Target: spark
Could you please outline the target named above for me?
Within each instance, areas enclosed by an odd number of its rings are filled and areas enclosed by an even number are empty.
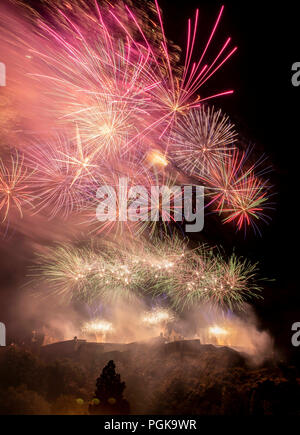
[[[169,310],[158,308],[156,308],[156,309],[146,313],[145,314],[142,319],[142,322],[147,324],[150,325],[161,325],[171,321],[174,320],[174,314],[169,311]]]
[[[101,174],[98,167],[93,160],[93,154],[86,154],[82,149],[80,140],[75,146],[63,136],[59,136],[44,144],[39,143],[29,148],[26,154],[26,162],[28,166],[34,169],[35,175],[32,181],[32,187],[36,197],[36,214],[47,210],[50,218],[60,215],[65,218],[77,211],[81,210],[88,196],[87,192],[93,188],[96,180],[101,180]]]
[[[104,320],[93,320],[89,322],[87,322],[85,323],[82,328],[82,331],[85,332],[104,333],[111,332],[113,331],[113,328],[112,323],[108,322]]]
[[[160,167],[164,167],[168,166],[169,163],[166,157],[158,150],[152,150],[148,152],[147,158],[152,165]]]
[[[50,286],[50,292],[70,299],[91,300],[97,298],[105,302],[114,302],[118,300],[132,300],[149,295],[153,297],[164,296],[169,300],[170,306],[179,311],[199,303],[208,303],[212,306],[232,309],[243,309],[247,300],[260,296],[261,287],[257,284],[257,265],[238,257],[234,254],[227,259],[219,253],[215,253],[213,249],[203,244],[193,249],[189,249],[187,241],[175,235],[151,241],[144,239],[137,240],[129,239],[122,245],[110,242],[99,243],[92,247],[79,248],[69,245],[60,245],[39,258],[37,265],[34,269],[33,276],[37,277]]]
[[[212,334],[216,336],[228,335],[229,332],[226,329],[216,325],[209,327],[209,333]]]
[[[221,215],[225,215],[223,222],[226,223],[235,222],[238,231],[250,227],[260,232],[256,222],[260,219],[265,222],[268,218],[263,209],[267,208],[269,187],[267,182],[262,179],[259,174],[256,174],[258,166],[261,164],[261,160],[249,166],[247,158],[248,152],[241,153],[236,149],[232,153],[225,156],[220,164],[214,164],[206,175],[197,177],[204,182],[208,187],[208,195],[210,199],[209,205],[213,206],[215,211]]]
[[[0,157],[0,211],[2,215],[2,223],[7,220],[12,209],[16,209],[21,218],[23,217],[23,207],[28,206],[32,207],[33,196],[30,187],[30,182],[33,171],[29,171],[24,162],[24,157],[17,152],[15,154],[10,156],[10,161],[6,162]]]
[[[222,6],[207,43],[198,61],[192,62],[198,24],[199,13],[198,9],[195,15],[194,22],[188,21],[188,35],[185,62],[183,70],[179,73],[177,69],[173,67],[164,29],[162,17],[157,0],[155,0],[156,9],[162,36],[160,47],[161,62],[157,61],[155,63],[157,69],[156,73],[159,78],[158,83],[150,92],[152,98],[157,111],[161,113],[160,118],[152,123],[146,130],[163,125],[160,131],[160,138],[173,127],[177,120],[179,115],[184,113],[193,108],[198,107],[205,101],[222,96],[232,94],[232,90],[222,92],[203,98],[198,95],[199,90],[222,66],[236,51],[238,47],[235,47],[226,53],[226,50],[232,39],[228,38],[215,58],[210,64],[204,64],[204,60],[223,13],[224,6]],[[135,23],[154,59],[157,57],[150,45],[144,33],[131,10],[127,7],[128,12]]]
[[[223,160],[233,148],[236,134],[233,129],[233,125],[228,121],[228,117],[222,115],[220,110],[216,111],[212,108],[202,107],[189,111],[187,115],[180,118],[174,128],[170,139],[169,150],[171,156],[176,164],[182,169],[189,174],[207,174],[213,165],[221,165]]]

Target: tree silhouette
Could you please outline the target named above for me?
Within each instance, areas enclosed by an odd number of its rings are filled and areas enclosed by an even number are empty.
[[[102,373],[98,379],[97,377],[95,395],[89,407],[89,412],[92,414],[129,414],[130,410],[128,401],[123,397],[123,393],[126,386],[125,382],[121,382],[120,374],[116,373],[114,361],[110,360],[107,365],[103,369]]]

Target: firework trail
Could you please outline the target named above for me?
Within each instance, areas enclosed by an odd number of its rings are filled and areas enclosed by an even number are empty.
[[[227,205],[220,211],[228,216],[223,219],[224,223],[231,222],[236,222],[237,229],[240,230],[249,226],[253,226],[256,231],[260,233],[260,231],[256,223],[259,219],[267,221],[268,217],[264,211],[266,207],[268,187],[265,181],[260,180],[255,175],[251,174],[246,177],[243,177],[236,185],[234,191],[230,196],[230,201],[227,201]]]
[[[50,287],[51,295],[59,296],[62,301],[69,301],[73,299],[78,299],[89,300],[95,289],[95,278],[100,276],[102,270],[104,270],[104,265],[92,250],[85,248],[78,248],[71,245],[63,244],[48,250],[46,254],[39,255],[35,266],[32,270],[30,276],[34,277],[34,284],[38,280],[39,284],[45,281]]]
[[[165,325],[165,324],[174,320],[175,318],[174,314],[169,310],[156,307],[156,308],[152,310],[145,313],[144,314],[142,318],[142,322],[150,326],[156,325],[161,326]]]
[[[86,206],[84,210],[85,222],[89,225],[91,234],[100,234],[104,233],[107,235],[113,233],[117,237],[128,230],[133,234],[137,229],[138,220],[142,218],[142,212],[136,220],[128,218],[133,201],[133,196],[138,194],[138,190],[142,188],[146,191],[150,191],[154,180],[152,175],[147,166],[143,164],[143,159],[136,150],[135,154],[131,156],[120,158],[102,170],[103,175],[101,182],[97,184],[97,193],[91,192],[90,201]]]
[[[257,170],[262,161],[260,160],[250,166],[247,158],[249,153],[235,150],[230,154],[226,155],[221,163],[213,165],[207,175],[198,177],[209,187],[208,194],[210,198],[210,205],[213,204],[214,210],[224,216],[223,223],[235,222],[238,230],[244,229],[246,231],[247,228],[252,227],[259,232],[256,221],[260,219],[267,220],[268,216],[264,212],[264,208],[268,201],[268,192],[270,188],[267,182],[260,177],[261,173]]]
[[[50,218],[60,215],[65,218],[80,210],[95,208],[97,185],[116,185],[118,173],[130,170],[132,187],[146,185],[147,194],[140,195],[143,214],[156,213],[166,231],[175,214],[181,212],[179,204],[167,215],[147,204],[151,184],[164,183],[171,189],[179,177],[177,169],[188,176],[197,177],[218,193],[211,195],[217,211],[224,216],[223,223],[235,222],[238,231],[255,224],[256,218],[265,218],[266,183],[248,172],[229,186],[239,169],[235,154],[231,153],[236,136],[233,127],[226,116],[202,103],[209,98],[197,95],[200,88],[232,55],[236,49],[229,50],[229,37],[212,62],[207,62],[212,42],[220,23],[224,7],[221,8],[199,61],[193,62],[199,15],[197,11],[193,22],[189,19],[185,62],[181,69],[174,50],[167,41],[160,9],[156,0],[152,12],[153,20],[149,20],[144,30],[145,19],[140,10],[122,5],[112,8],[108,1],[102,4],[78,1],[63,4],[45,1],[46,20],[34,10],[27,7],[26,12],[30,32],[28,38],[21,38],[22,27],[15,20],[16,36],[4,31],[4,41],[13,48],[13,53],[19,64],[27,60],[21,70],[28,69],[26,76],[32,80],[32,88],[41,95],[45,116],[62,129],[65,139],[58,139],[55,144],[49,134],[39,139],[41,144],[32,153],[30,165],[37,169],[36,186],[42,180],[37,193],[36,212],[45,211]],[[109,220],[103,226],[100,222],[100,231],[111,230],[125,225],[114,225]],[[138,216],[140,233],[149,228],[144,219]],[[236,197],[232,196],[226,203],[227,185],[235,190]],[[150,231],[150,237],[160,226],[155,219]],[[127,167],[136,164],[138,173]],[[92,227],[96,216],[93,210]],[[135,202],[133,197],[127,203]],[[12,4],[23,4],[18,1]]]
[[[155,298],[159,296],[167,297],[171,305],[179,312],[196,304],[207,303],[226,309],[243,309],[245,302],[254,297],[259,297],[260,288],[256,281],[257,265],[238,257],[234,254],[226,260],[219,252],[216,253],[206,245],[200,245],[195,249],[189,249],[188,242],[177,237],[171,238],[167,236],[164,240],[158,239],[154,242],[149,242],[144,239],[132,241],[123,246],[107,242],[97,247],[79,248],[69,245],[60,245],[39,258],[39,262],[33,270],[33,275],[39,278],[41,282],[51,287],[50,294],[57,294],[72,299],[91,301],[95,299],[108,303],[113,303],[119,300],[132,300],[145,297]]]
[[[105,342],[107,334],[112,333],[114,330],[112,323],[102,319],[95,319],[84,323],[81,330],[85,334],[90,335],[94,335],[97,341]]]
[[[234,126],[229,122],[229,118],[221,114],[220,110],[216,111],[212,108],[203,106],[189,111],[186,116],[181,117],[178,121],[176,126],[173,130],[170,139],[169,152],[174,162],[178,164],[179,168],[191,175],[198,172],[202,175],[209,174],[211,167],[221,165],[223,160],[233,149],[233,144],[236,139],[236,134],[234,130]]]
[[[85,16],[88,21],[87,29],[82,28],[71,20],[61,10],[59,16],[62,21],[58,23],[63,29],[63,35],[42,21],[39,22],[41,35],[45,38],[48,43],[47,53],[33,50],[33,55],[47,64],[47,68],[51,67],[48,74],[33,74],[34,78],[52,87],[52,94],[56,102],[55,113],[59,115],[60,124],[65,128],[71,128],[74,124],[78,125],[83,138],[87,145],[111,156],[125,150],[129,141],[138,136],[138,126],[143,123],[148,111],[144,110],[150,102],[148,91],[157,84],[153,81],[153,75],[149,58],[149,52],[136,44],[128,32],[120,26],[118,38],[114,38],[111,33],[98,6],[93,16],[89,15]],[[45,65],[41,65],[41,70],[45,69]]]
[[[49,87],[55,103],[55,112],[64,128],[76,124],[82,129],[83,138],[91,145],[112,154],[127,150],[134,146],[137,138],[157,132],[161,138],[174,124],[179,114],[186,112],[211,98],[234,92],[227,91],[203,98],[198,95],[198,91],[213,74],[217,72],[236,50],[227,51],[230,41],[229,37],[211,64],[204,63],[209,48],[220,21],[223,11],[222,7],[207,43],[198,62],[192,62],[198,23],[198,10],[193,25],[189,19],[187,45],[184,69],[175,66],[167,43],[160,10],[157,2],[155,2],[157,19],[156,34],[161,35],[155,45],[144,32],[137,12],[126,6],[121,14],[110,8],[100,8],[97,3],[87,11],[80,2],[76,2],[72,13],[53,7],[49,8],[51,16],[55,23],[55,28],[33,14],[33,22],[38,26],[39,36],[43,43],[38,40],[37,47],[42,45],[43,49],[33,47],[29,51],[38,72],[34,72],[30,75]]]
[[[50,219],[58,215],[67,218],[72,212],[76,212],[82,209],[88,198],[95,189],[93,186],[102,181],[103,177],[101,166],[92,153],[85,151],[79,136],[76,144],[70,142],[65,136],[61,135],[54,138],[47,143],[34,145],[26,148],[26,165],[34,170],[34,175],[32,178],[32,188],[35,193],[36,200],[35,203],[36,213],[41,213],[44,209]]]
[[[32,171],[30,172],[24,163],[24,157],[22,156],[16,151],[15,153],[10,155],[10,160],[5,161],[0,157],[0,218],[3,224],[8,219],[13,210],[16,210],[21,218],[23,215],[23,207],[27,206],[31,207],[33,198],[30,187],[30,179],[32,175]]]
[[[245,302],[256,297],[260,297],[261,287],[256,283],[256,279],[257,266],[252,264],[246,260],[238,258],[233,254],[227,261],[219,255],[216,255],[205,247],[201,247],[201,254],[197,254],[193,261],[184,264],[184,267],[176,274],[175,279],[170,279],[168,294],[173,302],[174,307],[179,310],[191,307],[195,304],[207,304],[210,306],[218,306],[225,309],[235,310],[233,309],[243,310],[245,306]]]
[[[204,60],[220,21],[224,7],[221,8],[218,16],[206,45],[198,61],[192,62],[198,23],[199,11],[196,11],[194,22],[188,21],[188,34],[185,61],[183,69],[177,68],[172,65],[172,60],[169,51],[161,13],[157,0],[155,0],[155,5],[163,41],[160,42],[161,61],[155,61],[155,64],[157,68],[158,85],[152,88],[150,92],[153,100],[154,110],[159,112],[160,116],[146,130],[159,127],[160,134],[160,138],[164,136],[166,132],[170,130],[177,121],[178,115],[184,113],[194,107],[198,107],[205,101],[224,95],[233,94],[232,90],[221,92],[217,94],[202,98],[198,94],[199,89],[209,80],[235,52],[237,47],[233,48],[230,52],[226,51],[232,38],[228,38],[215,58],[210,64],[205,64]],[[135,23],[141,35],[154,58],[156,60],[157,56],[154,52],[144,33],[131,10],[127,7],[128,12]]]

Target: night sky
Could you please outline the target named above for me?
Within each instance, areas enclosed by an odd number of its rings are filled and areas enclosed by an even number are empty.
[[[238,45],[238,51],[234,56],[216,75],[210,82],[210,90],[235,89],[234,95],[223,97],[214,103],[222,108],[236,125],[238,131],[250,144],[254,144],[257,156],[265,152],[273,169],[269,177],[274,187],[274,209],[270,213],[272,220],[269,225],[261,225],[262,236],[250,234],[245,239],[243,235],[238,235],[228,226],[224,227],[217,221],[210,221],[208,216],[203,236],[208,238],[211,243],[222,245],[227,252],[231,252],[234,246],[237,253],[260,263],[261,276],[276,280],[265,284],[264,301],[254,302],[254,306],[262,328],[270,330],[278,347],[299,361],[300,350],[291,346],[291,325],[300,319],[300,301],[298,283],[299,264],[298,243],[299,230],[298,221],[298,196],[299,158],[297,154],[300,139],[298,135],[299,126],[298,109],[300,102],[300,88],[293,87],[291,83],[291,67],[294,62],[300,61],[299,47],[298,22],[300,14],[300,3],[290,6],[287,1],[281,5],[277,2],[261,1],[244,2],[238,1],[224,1],[225,9],[220,27],[215,39],[221,44],[226,36],[231,36],[234,45]],[[198,36],[200,42],[205,41],[222,3],[212,0],[191,0],[181,1],[159,0],[164,13],[164,19],[167,37],[184,48],[185,43],[187,18],[192,16],[196,8],[200,8],[200,16]],[[6,241],[1,241],[0,254],[1,267],[0,276],[0,320],[12,325],[14,330],[19,329],[14,308],[25,269],[22,253],[23,240],[16,238],[16,251],[7,257]]]

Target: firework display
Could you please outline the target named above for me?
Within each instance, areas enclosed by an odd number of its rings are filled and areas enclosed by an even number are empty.
[[[206,174],[209,173],[213,165],[219,166],[226,155],[229,155],[232,150],[236,134],[233,129],[233,127],[228,121],[228,117],[221,115],[221,111],[216,111],[212,108],[201,106],[200,108],[191,110],[187,115],[178,121],[176,130],[173,132],[171,153],[175,162],[177,162],[179,167],[191,174],[198,172]]]
[[[257,219],[267,220],[268,217],[263,210],[269,208],[266,204],[268,200],[267,194],[268,190],[268,182],[262,178],[260,172],[257,173],[260,162],[258,161],[249,167],[247,160],[247,152],[240,152],[234,149],[234,152],[226,156],[219,165],[214,164],[208,174],[199,176],[207,185],[210,192],[211,204],[214,204],[215,211],[221,215],[225,215],[223,222],[235,222],[238,230],[245,229],[250,225],[255,230],[259,230],[256,221]]]
[[[86,321],[82,327],[82,332],[88,335],[91,335],[95,337],[97,341],[99,340],[104,341],[106,340],[106,336],[111,333],[113,332],[113,326],[110,322],[100,319],[97,319],[87,322]]]
[[[63,300],[99,300],[110,303],[120,299],[165,297],[172,309],[179,311],[196,303],[206,303],[232,309],[243,308],[245,301],[260,294],[260,287],[256,281],[256,266],[234,254],[228,258],[202,243],[195,249],[174,233],[166,235],[184,204],[175,198],[182,198],[182,187],[187,184],[206,187],[206,205],[228,225],[234,225],[237,230],[259,229],[259,222],[266,220],[270,188],[258,166],[240,144],[234,126],[227,116],[207,102],[234,93],[227,89],[211,94],[208,88],[210,77],[215,76],[236,51],[228,37],[215,54],[212,49],[212,43],[222,18],[224,6],[219,12],[200,56],[195,60],[194,50],[198,36],[199,12],[188,22],[186,50],[181,64],[179,51],[168,42],[164,29],[162,13],[156,0],[150,9],[156,20],[148,20],[141,10],[130,3],[98,1],[78,2],[43,1],[44,14],[27,7],[23,9],[32,32],[29,36],[2,30],[7,55],[12,55],[14,65],[20,65],[33,92],[29,98],[25,91],[21,95],[16,76],[12,86],[13,92],[32,104],[31,117],[40,113],[34,121],[26,113],[22,115],[22,128],[16,146],[18,151],[0,158],[0,208],[1,224],[5,223],[14,207],[22,218],[23,213],[40,214],[58,222],[75,219],[86,228],[89,235],[100,239],[92,245],[87,243],[84,247],[69,243],[60,244],[38,257],[37,265],[30,273],[39,286],[46,286]],[[116,194],[114,189],[127,176],[128,181],[125,203],[129,213],[138,209],[136,216],[127,223],[120,205],[123,193]],[[174,189],[169,213],[159,191],[152,188],[158,185]],[[100,322],[84,326],[85,330],[105,334],[111,326]],[[162,312],[145,315],[145,322],[164,321]],[[119,216],[106,217],[111,203],[116,203]],[[13,6],[25,7],[21,1],[12,1]],[[112,243],[107,241],[111,234],[119,236]],[[99,193],[99,188],[106,188],[105,194]]]
[[[143,322],[149,325],[162,325],[173,320],[174,319],[174,315],[169,311],[165,309],[161,309],[157,308],[149,312],[145,313],[142,319]]]
[[[31,9],[29,14],[33,28],[30,42],[25,39],[22,45],[18,35],[4,34],[6,42],[14,45],[14,56],[18,59],[18,50],[27,53],[26,58],[30,58],[26,73],[43,99],[43,111],[54,129],[61,131],[56,137],[45,134],[39,139],[37,130],[34,139],[35,145],[24,147],[27,165],[37,171],[32,184],[36,211],[45,211],[50,218],[58,215],[64,218],[89,206],[98,187],[104,184],[113,185],[117,175],[129,173],[133,184],[148,185],[158,176],[165,179],[164,169],[177,181],[177,167],[182,171],[180,182],[184,184],[184,174],[192,177],[195,184],[201,181],[209,188],[207,192],[214,202],[220,191],[225,192],[226,200],[219,201],[215,211],[222,214],[224,223],[235,223],[238,230],[256,225],[255,221],[264,215],[264,208],[268,199],[268,185],[255,174],[255,164],[244,174],[237,174],[241,168],[236,156],[237,136],[227,116],[212,107],[206,106],[206,101],[215,96],[198,94],[199,90],[235,52],[236,48],[227,51],[231,41],[229,37],[213,61],[208,61],[211,43],[223,13],[222,6],[199,62],[192,62],[198,24],[198,10],[193,23],[189,20],[185,62],[182,68],[167,42],[159,6],[155,1],[157,20],[155,36],[148,36],[142,29],[140,11],[121,4],[116,8],[96,2],[84,6],[80,1],[61,9],[53,2],[46,2],[47,12],[52,18],[48,22]],[[233,91],[224,91],[216,95],[220,96]],[[234,190],[234,195],[226,193],[228,189]],[[138,169],[129,168],[127,162]]]
[[[78,248],[66,245],[60,245],[50,250],[47,254],[40,257],[38,264],[32,271],[32,275],[46,284],[55,292],[71,300],[77,300],[90,301],[95,300],[112,303],[118,299],[151,298],[162,296],[167,297],[170,306],[179,311],[192,306],[196,303],[206,303],[232,309],[236,308],[243,309],[244,303],[252,297],[260,297],[261,287],[256,283],[257,265],[252,265],[245,259],[239,258],[234,254],[226,261],[219,252],[215,252],[206,245],[201,245],[195,249],[189,249],[188,242],[176,237],[171,238],[167,237],[162,240],[148,242],[144,239],[142,248],[133,240],[130,247],[107,243],[95,243],[92,247]]]
[[[24,158],[20,156],[18,152],[14,152],[6,162],[0,158],[0,215],[3,224],[9,217],[10,213],[14,207],[22,218],[23,212],[23,207],[26,205],[30,205],[33,198],[33,195],[30,189],[29,182],[31,175],[30,173],[24,164]]]

